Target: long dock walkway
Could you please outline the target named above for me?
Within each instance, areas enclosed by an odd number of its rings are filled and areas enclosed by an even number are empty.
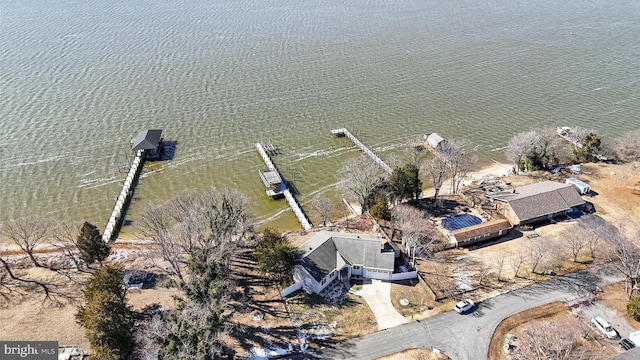
[[[133,193],[133,189],[137,181],[144,162],[144,150],[138,150],[122,187],[121,192],[116,201],[113,212],[110,217],[102,237],[103,241],[108,242],[112,240],[114,235],[117,233],[123,221],[123,213],[131,200]]]
[[[289,205],[300,223],[305,230],[308,230],[312,228],[312,226],[293,195],[290,191],[285,185],[282,193],[285,197]],[[270,158],[268,154],[260,143],[256,143],[255,146],[261,156],[269,171],[275,172],[282,178],[278,170],[273,163]]]
[[[370,157],[380,166],[388,173],[391,174],[393,169],[389,166],[372,151],[354,136],[345,128],[337,129],[331,130],[331,133],[336,136],[344,136],[349,139],[366,154]]]

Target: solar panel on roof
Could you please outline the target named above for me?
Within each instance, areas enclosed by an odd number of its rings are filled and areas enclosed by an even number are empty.
[[[476,225],[481,223],[482,221],[481,219],[473,215],[467,214],[459,214],[461,215],[456,215],[445,218],[442,221],[442,225],[446,230],[452,231],[471,226]]]

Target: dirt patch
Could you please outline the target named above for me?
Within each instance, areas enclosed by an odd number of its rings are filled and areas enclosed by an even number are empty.
[[[378,360],[448,360],[451,358],[441,353],[435,353],[432,349],[419,348],[414,349],[410,349],[400,352],[382,357],[375,359]]]

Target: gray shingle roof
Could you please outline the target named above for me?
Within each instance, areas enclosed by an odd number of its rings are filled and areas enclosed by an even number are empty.
[[[528,185],[514,189],[511,193],[498,194],[491,197],[496,200],[507,202],[521,221],[524,221],[559,212],[564,211],[570,208],[584,204],[584,201],[576,190],[574,186],[570,184],[564,184],[552,181],[544,181],[539,183]]]
[[[362,265],[366,267],[382,269],[393,271],[394,267],[394,252],[382,252],[382,242],[379,237],[364,235],[322,231],[310,239],[298,248],[301,255],[302,264],[313,277],[319,281],[337,267],[339,257],[347,263]]]
[[[143,130],[138,133],[136,137],[132,142],[132,150],[151,150],[155,149],[159,146],[161,139],[162,130]]]

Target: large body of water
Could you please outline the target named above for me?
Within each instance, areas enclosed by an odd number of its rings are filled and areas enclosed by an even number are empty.
[[[299,228],[285,201],[268,200],[256,172],[264,166],[254,148],[255,141],[272,141],[284,151],[274,159],[296,186],[303,206],[319,195],[338,198],[337,184],[344,161],[358,152],[351,144],[331,137],[330,129],[345,126],[385,159],[398,153],[411,138],[435,131],[448,138],[467,138],[476,144],[481,161],[504,160],[503,148],[513,134],[536,127],[564,125],[590,127],[610,137],[640,126],[640,2],[636,0],[398,0],[148,0],[132,1],[80,0],[4,0],[0,6],[0,123],[1,221],[34,214],[63,219],[86,219],[103,228],[125,175],[118,167],[131,160],[130,141],[141,129],[162,128],[166,140],[178,142],[173,160],[146,164],[128,219],[149,201],[166,199],[184,188],[234,187],[249,196],[257,220],[286,230]]]

